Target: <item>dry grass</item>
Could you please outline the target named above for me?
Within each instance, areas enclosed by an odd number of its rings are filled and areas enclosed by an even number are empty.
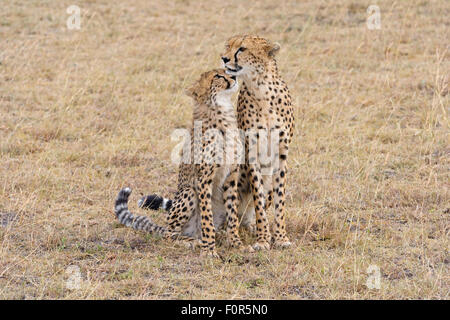
[[[133,298],[144,299],[177,298],[388,299],[392,298],[449,299],[450,162],[448,73],[450,69],[449,36],[449,1],[374,1],[381,7],[381,30],[368,30],[365,21],[370,1],[267,1],[115,1],[76,1],[82,12],[81,31],[66,29],[67,9],[74,1],[11,1],[1,4],[0,21],[0,298],[48,299],[53,298]],[[118,189],[127,184],[134,189],[132,209],[140,192],[156,192],[169,196],[176,185],[176,168],[169,160],[174,142],[169,138],[174,128],[190,125],[191,102],[182,91],[202,72],[218,65],[223,43],[231,34],[256,33],[282,43],[278,64],[295,100],[296,132],[290,156],[287,210],[288,233],[295,246],[287,250],[242,254],[220,246],[218,250],[227,262],[200,262],[197,254],[180,246],[118,226],[111,208]],[[367,268],[373,264],[381,269],[381,289],[366,288]],[[67,284],[69,265],[79,267],[82,277],[81,287],[71,291]]]

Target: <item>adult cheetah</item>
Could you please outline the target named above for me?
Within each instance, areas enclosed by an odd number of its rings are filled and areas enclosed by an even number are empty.
[[[257,240],[254,249],[270,249],[271,239],[276,247],[287,247],[291,244],[286,234],[285,217],[285,191],[287,168],[287,156],[294,129],[294,118],[290,95],[287,86],[280,76],[275,58],[280,48],[279,44],[254,35],[238,35],[227,40],[222,60],[228,74],[237,76],[242,82],[239,93],[237,111],[238,127],[246,132],[245,147],[246,158],[245,163],[241,168],[238,186],[241,203],[239,210],[255,211]],[[259,143],[263,135],[271,141],[276,141],[279,145],[269,151],[271,159],[270,164],[261,160],[261,153],[264,153],[264,144]],[[269,229],[266,211],[275,202],[275,224],[273,230],[274,236],[272,240]],[[252,151],[256,145],[256,156]]]
[[[237,182],[239,175],[238,155],[242,153],[235,114],[231,98],[238,88],[238,84],[235,76],[227,74],[224,69],[218,69],[203,73],[200,79],[187,93],[195,100],[193,116],[193,125],[191,129],[191,155],[181,154],[185,161],[179,165],[178,186],[177,193],[172,201],[153,195],[144,197],[140,202],[141,207],[155,209],[162,207],[168,211],[167,219],[168,227],[158,226],[145,216],[135,216],[128,209],[128,199],[131,192],[131,188],[125,188],[120,191],[115,204],[115,213],[120,223],[138,230],[159,234],[166,238],[193,241],[201,240],[202,255],[217,256],[215,249],[215,230],[220,228],[227,224],[227,240],[231,246],[238,247],[242,244],[238,234],[237,197]],[[194,128],[200,124],[201,130],[196,132]],[[225,153],[223,148],[225,144]]]

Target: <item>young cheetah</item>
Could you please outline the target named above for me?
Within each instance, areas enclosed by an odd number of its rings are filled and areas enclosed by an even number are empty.
[[[228,74],[237,76],[242,82],[239,94],[237,111],[238,127],[246,132],[253,131],[254,135],[246,135],[245,146],[246,159],[240,170],[240,175],[238,186],[241,203],[239,211],[245,210],[256,211],[256,222],[257,242],[254,246],[255,249],[269,249],[272,239],[276,247],[287,247],[291,245],[286,233],[284,208],[288,150],[294,131],[294,118],[290,95],[287,86],[279,74],[275,57],[280,48],[278,44],[257,36],[248,35],[244,36],[239,35],[231,38],[226,42],[225,51],[221,58]],[[258,145],[258,156],[250,155],[249,150],[265,132],[270,140],[274,138],[278,145],[276,149],[271,151],[271,163],[267,169],[267,162],[263,163],[259,156],[261,151]],[[266,211],[275,202],[275,213],[274,238],[271,239]]]
[[[190,241],[201,239],[202,255],[218,256],[215,250],[215,230],[227,224],[227,240],[231,246],[238,247],[242,245],[238,232],[238,224],[237,207],[238,203],[237,188],[237,182],[239,174],[239,167],[237,159],[242,150],[238,133],[234,109],[231,100],[233,93],[237,92],[238,86],[235,76],[227,74],[224,69],[217,69],[202,74],[200,80],[187,92],[195,101],[193,116],[193,125],[191,129],[191,156],[184,157],[186,163],[181,163],[179,167],[178,186],[177,193],[172,201],[153,195],[140,200],[140,206],[153,209],[162,207],[168,211],[167,220],[167,227],[158,226],[145,216],[135,216],[128,209],[128,199],[131,192],[131,188],[125,188],[120,191],[115,204],[115,213],[120,223],[138,230],[159,234],[166,238]],[[226,143],[225,154],[222,146],[224,135]],[[196,132],[194,129],[199,123],[202,129]]]

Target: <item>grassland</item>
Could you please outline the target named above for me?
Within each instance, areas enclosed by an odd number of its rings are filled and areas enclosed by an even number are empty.
[[[449,299],[450,166],[448,77],[450,68],[449,35],[450,2],[446,1],[322,1],[146,1],[62,1],[12,0],[0,4],[0,299],[234,299]],[[278,65],[295,101],[296,132],[290,155],[287,194],[287,225],[293,248],[245,254],[227,249],[220,239],[218,251],[225,261],[200,261],[198,252],[117,225],[112,209],[114,199],[120,187],[129,186],[134,190],[131,207],[134,211],[139,194],[153,192],[169,196],[175,191],[177,168],[169,159],[176,142],[169,138],[175,128],[190,126],[192,105],[183,90],[205,70],[221,65],[219,59],[226,38],[241,33],[255,33],[281,43]],[[366,25],[367,7],[376,3],[381,9],[381,30],[369,30]],[[81,30],[67,30],[67,8],[74,3],[81,8]],[[380,288],[369,288],[370,265],[380,269]],[[162,221],[161,213],[148,213],[157,221]],[[246,244],[255,241],[248,234],[242,234]]]

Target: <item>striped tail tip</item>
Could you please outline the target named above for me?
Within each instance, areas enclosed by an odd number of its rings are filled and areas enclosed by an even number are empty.
[[[115,212],[116,216],[119,216],[124,210],[128,210],[128,200],[130,195],[132,191],[128,186],[120,191],[116,199],[115,204]]]

